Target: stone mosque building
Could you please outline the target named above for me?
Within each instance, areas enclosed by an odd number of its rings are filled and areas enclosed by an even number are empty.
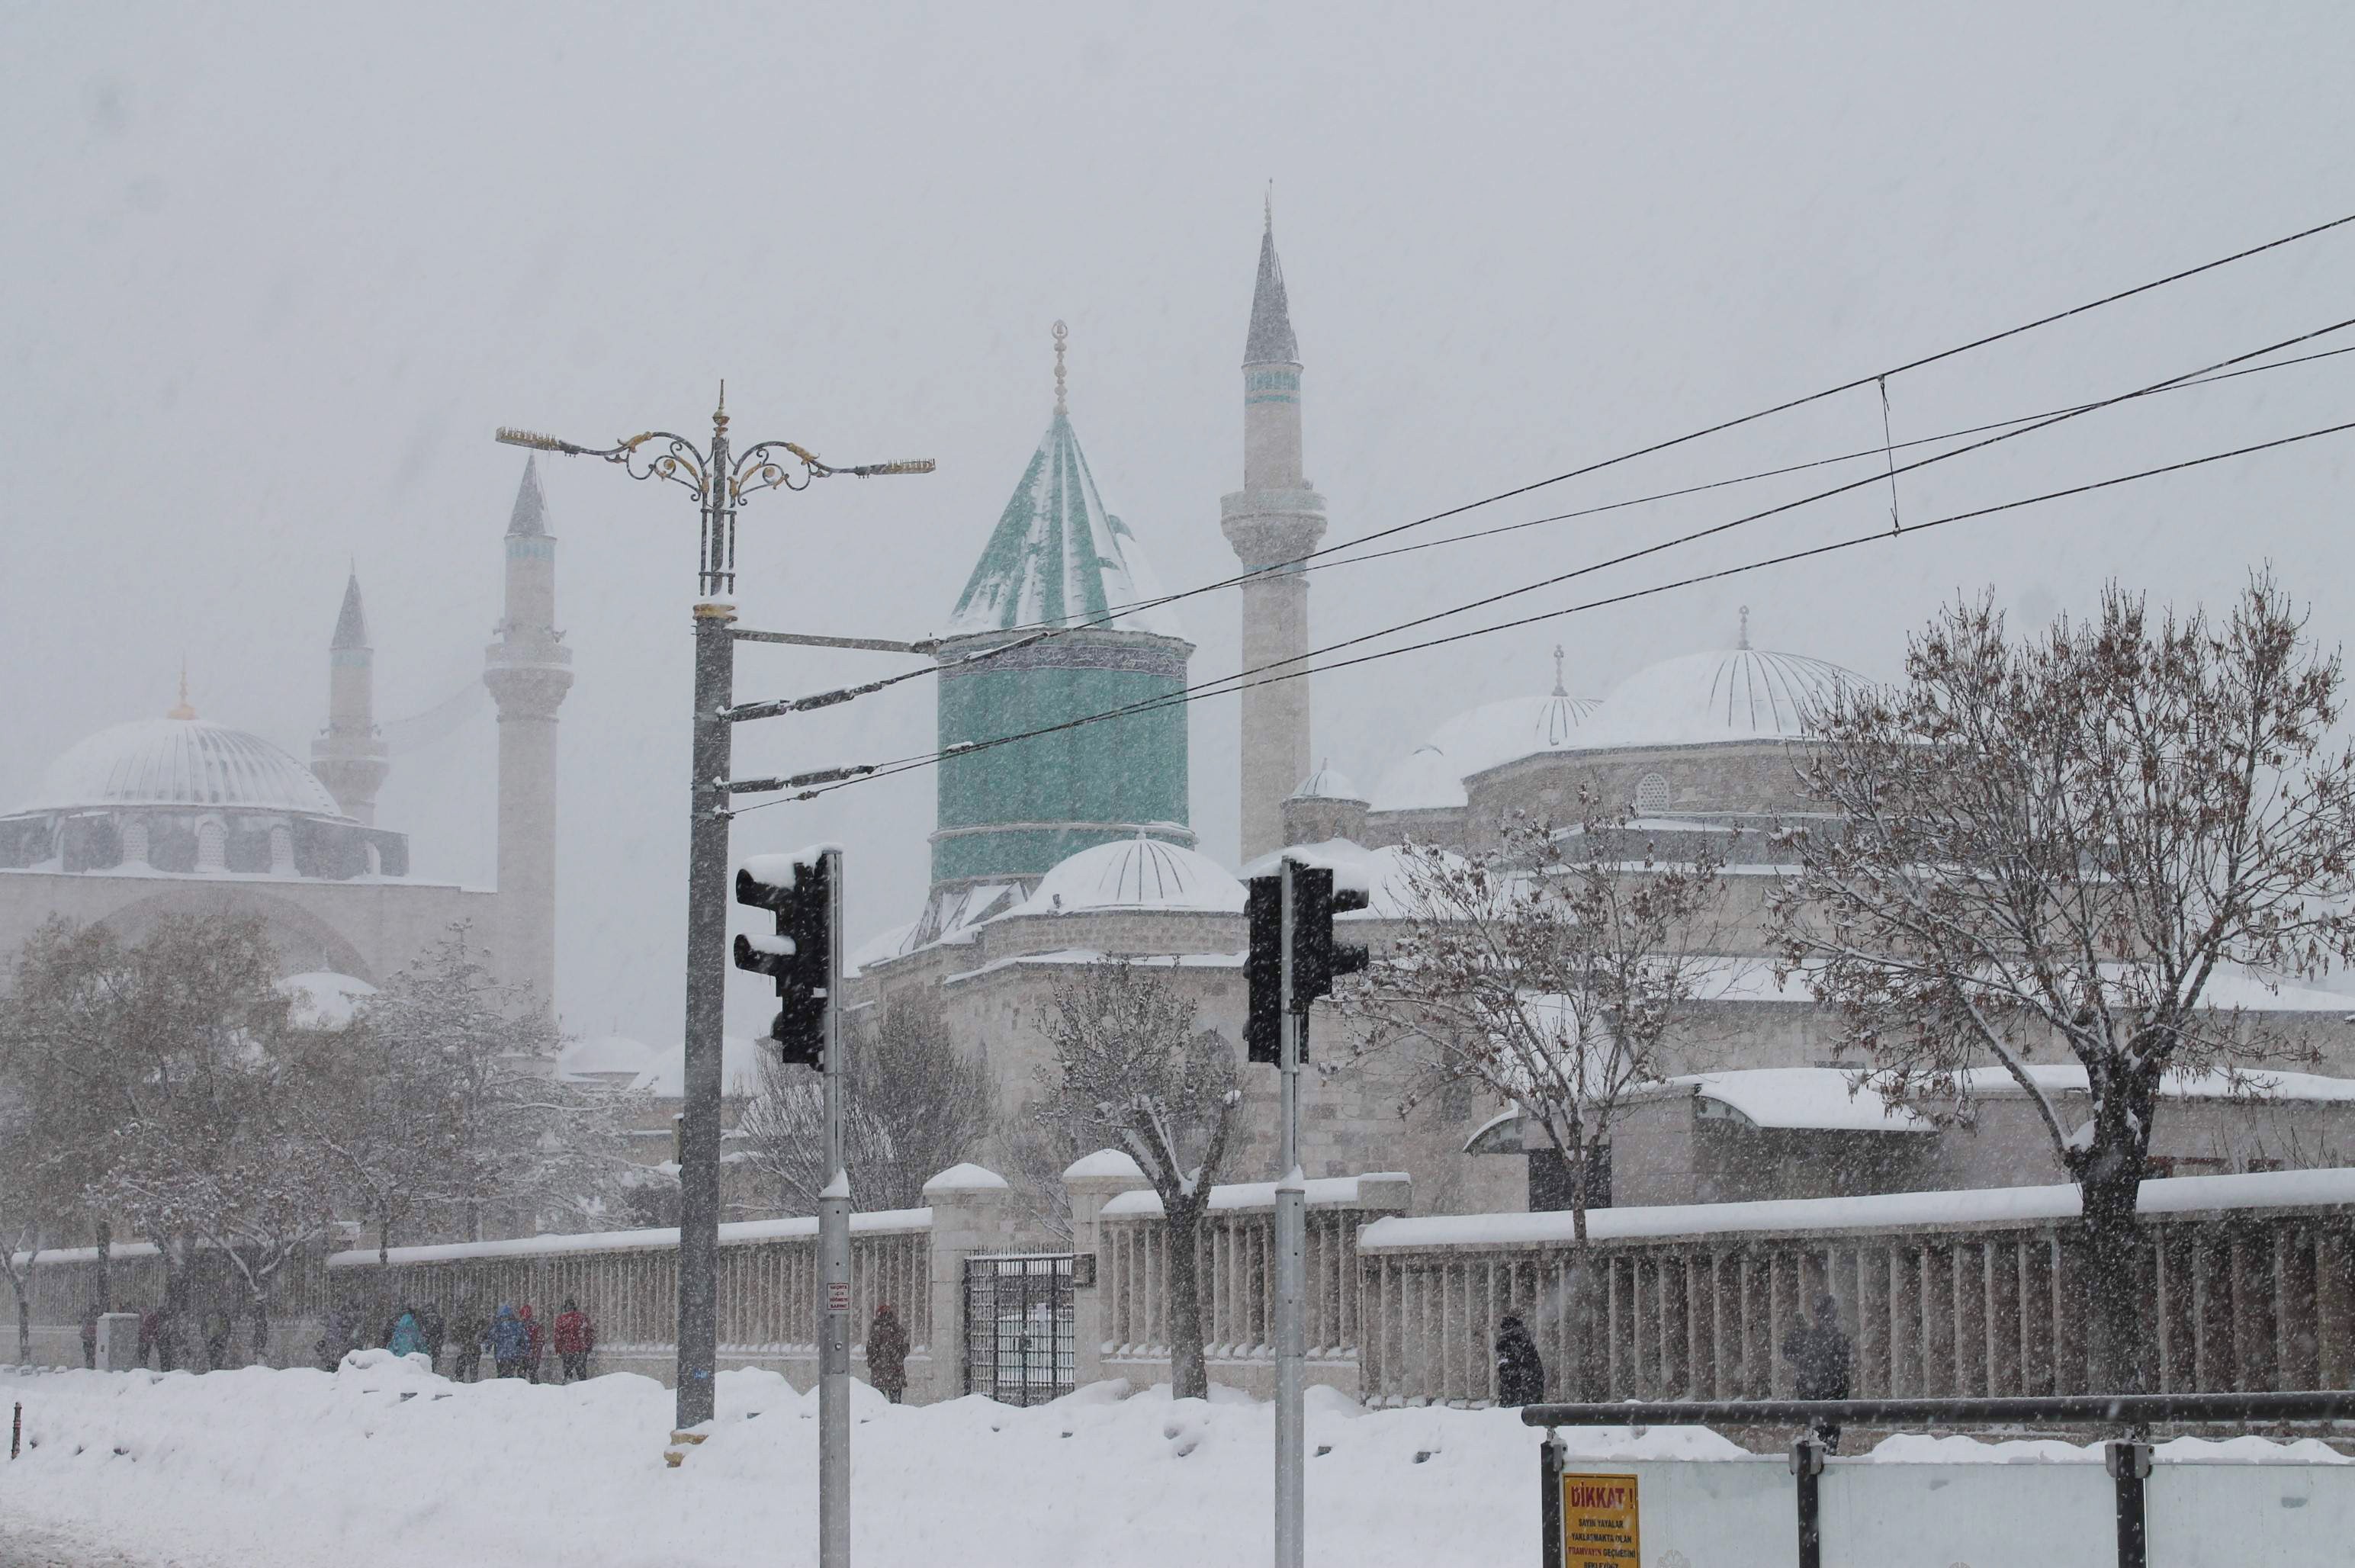
[[[496,891],[413,880],[407,834],[378,823],[376,799],[391,764],[374,706],[373,653],[357,576],[348,581],[329,642],[327,722],[310,743],[309,762],[266,739],[199,716],[183,679],[179,700],[164,717],[119,723],[85,738],[50,763],[29,798],[0,818],[0,954],[12,955],[50,916],[107,923],[134,941],[158,918],[177,912],[259,914],[304,996],[330,1015],[403,965],[457,922],[466,922],[500,977],[554,1001],[557,712],[571,682],[570,654],[555,625],[555,546],[535,467],[527,462],[505,536],[505,612],[486,652],[484,677],[499,715]]]
[[[1572,692],[1556,648],[1550,688],[1476,704],[1393,759],[1369,793],[1315,762],[1307,679],[1257,685],[1241,693],[1241,844],[1246,867],[1291,844],[1365,860],[1374,907],[1348,917],[1379,952],[1406,906],[1398,845],[1412,840],[1478,852],[1509,814],[1574,815],[1582,788],[1634,808],[1637,829],[1664,852],[1701,837],[1728,849],[1730,888],[1721,983],[1680,1048],[1687,1071],[1631,1111],[1599,1176],[1617,1202],[1665,1202],[2062,1180],[2025,1099],[2005,1082],[1985,1083],[1978,1134],[1944,1134],[1849,1092],[1849,1073],[1832,1065],[1830,1030],[1800,982],[1777,985],[1764,957],[1764,826],[1805,811],[1791,759],[1817,707],[1860,676],[1818,658],[1754,646],[1746,609],[1724,646],[1663,659],[1600,695]],[[931,893],[920,912],[852,955],[854,1007],[910,996],[935,997],[958,1041],[986,1055],[1011,1115],[1036,1093],[1055,984],[1107,955],[1164,967],[1196,1000],[1199,1025],[1241,1039],[1245,890],[1236,871],[1199,851],[1186,821],[1189,786],[1184,708],[1175,705],[945,758],[940,766]],[[1186,688],[1189,645],[1136,536],[1099,494],[1062,391],[1060,324],[1054,411],[953,613],[940,653],[940,748],[1038,731]],[[1312,1178],[1406,1169],[1418,1212],[1487,1211],[1555,1205],[1565,1184],[1556,1158],[1503,1107],[1458,1090],[1402,1115],[1396,1067],[1349,1059],[1345,1021],[1318,1010],[1304,1090],[1303,1157]],[[1242,485],[1219,500],[1219,524],[1249,577],[1241,592],[1243,669],[1279,667],[1310,651],[1309,579],[1294,566],[1326,533],[1325,504],[1303,469],[1304,368],[1271,223],[1263,233],[1242,358]],[[2158,1150],[2162,1169],[2188,1172],[2261,1166],[2287,1145],[2355,1148],[2355,1081],[2281,1073],[2281,1107],[2257,1117],[2214,1085],[2187,1085]],[[2355,1073],[2355,1032],[2345,996],[2232,976],[2218,996],[2318,1045],[2330,1072]],[[1247,1131],[1225,1179],[1274,1176],[1275,1075],[1246,1067]],[[1058,624],[1086,628],[1041,641],[1026,636]]]

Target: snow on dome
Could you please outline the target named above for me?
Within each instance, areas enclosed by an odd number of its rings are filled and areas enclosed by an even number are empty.
[[[282,811],[341,819],[344,815],[325,784],[295,757],[257,736],[204,720],[169,718],[126,722],[92,734],[65,752],[48,769],[34,796],[19,809],[27,812],[114,806],[218,806]]]
[[[276,990],[293,999],[292,1019],[298,1027],[315,1029],[339,1029],[350,1023],[359,1002],[377,994],[377,987],[354,976],[328,971],[314,971],[285,977],[276,982]]]
[[[1128,1179],[1141,1181],[1145,1179],[1141,1167],[1132,1155],[1121,1150],[1104,1148],[1081,1157],[1064,1169],[1062,1176],[1066,1181],[1092,1179]]]
[[[1245,903],[1244,887],[1232,874],[1199,852],[1139,835],[1135,837],[1110,842],[1071,855],[1050,869],[1029,897],[1007,913],[1028,915],[1112,909],[1241,912]]]
[[[1363,802],[1368,798],[1340,772],[1326,763],[1314,771],[1293,793],[1293,799],[1332,799]]]
[[[937,1191],[1006,1189],[1009,1186],[1006,1179],[976,1164],[965,1161],[936,1174],[924,1183],[922,1191],[926,1197]]]
[[[1463,773],[1440,747],[1428,742],[1395,764],[1384,774],[1374,792],[1369,806],[1376,812],[1465,807],[1468,798],[1462,783]]]
[[[1812,718],[1844,692],[1869,685],[1863,677],[1825,660],[1742,647],[1672,657],[1636,672],[1612,691],[1578,744],[1582,749],[1690,745],[1764,739],[1793,739],[1806,735]]]
[[[633,1080],[654,1065],[654,1052],[643,1043],[617,1033],[591,1039],[576,1040],[565,1046],[557,1058],[556,1071],[559,1077],[572,1078],[625,1074]]]
[[[1587,735],[1601,704],[1597,699],[1572,696],[1558,690],[1550,694],[1508,699],[1477,707],[1443,724],[1431,737],[1431,742],[1447,757],[1462,779],[1509,762],[1546,752],[1570,750],[1592,744]]]

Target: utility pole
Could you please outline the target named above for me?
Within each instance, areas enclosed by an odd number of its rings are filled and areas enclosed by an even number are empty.
[[[495,438],[503,443],[601,459],[622,465],[632,477],[673,482],[690,491],[699,507],[698,595],[690,609],[695,645],[689,805],[684,1099],[679,1127],[681,1217],[678,1275],[676,1425],[684,1430],[713,1417],[716,1359],[717,1275],[730,811],[732,725],[745,715],[732,707],[736,515],[744,499],[764,489],[803,490],[819,477],[931,472],[930,460],[835,468],[790,441],[765,441],[737,453],[730,445],[722,382],[708,450],[672,432],[647,432],[599,450],[535,432],[502,428]]]
[[[1274,1196],[1276,1285],[1274,1568],[1302,1568],[1305,1541],[1305,1450],[1304,1363],[1305,1182],[1298,1148],[1300,1062],[1307,1019],[1305,1009],[1295,1006],[1299,966],[1295,951],[1299,913],[1295,862],[1287,857],[1281,863],[1280,897],[1282,948],[1280,1038],[1280,1175]]]

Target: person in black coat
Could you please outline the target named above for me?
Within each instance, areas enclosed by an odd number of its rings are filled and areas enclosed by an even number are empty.
[[[1851,1392],[1852,1351],[1849,1340],[1840,1326],[1837,1298],[1828,1294],[1817,1296],[1813,1317],[1785,1337],[1784,1357],[1794,1367],[1794,1397],[1803,1400],[1847,1400]],[[1829,1453],[1837,1453],[1841,1431],[1838,1425],[1818,1420],[1813,1427]]]
[[[1501,1319],[1496,1347],[1497,1398],[1501,1406],[1518,1407],[1544,1402],[1544,1367],[1534,1339],[1519,1317],[1508,1315]]]

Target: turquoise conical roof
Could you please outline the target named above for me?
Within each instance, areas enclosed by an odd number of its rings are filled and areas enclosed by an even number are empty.
[[[1112,615],[1118,608],[1159,600],[1164,592],[1127,525],[1106,509],[1067,414],[1058,411],[1016,488],[942,635],[958,637],[1048,625],[1092,624],[1180,639],[1184,632],[1171,607],[1160,603]]]

